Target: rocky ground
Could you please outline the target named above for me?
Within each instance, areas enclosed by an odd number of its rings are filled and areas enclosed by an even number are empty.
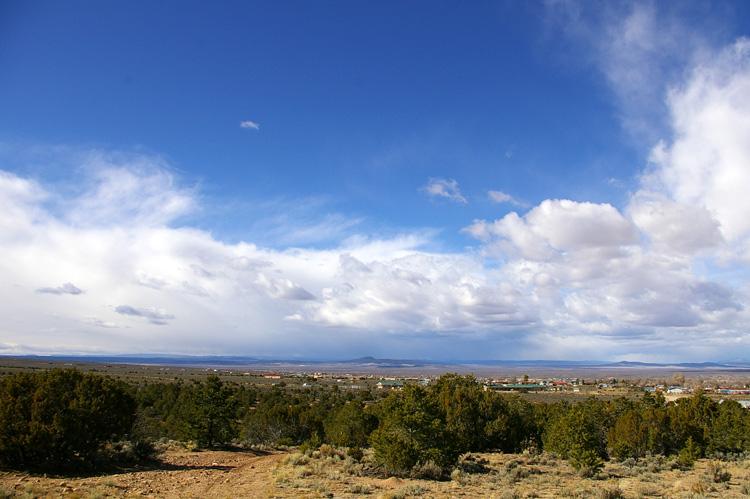
[[[730,462],[700,460],[693,470],[683,471],[658,458],[622,463],[608,462],[601,472],[591,477],[581,477],[566,462],[547,455],[518,455],[484,454],[471,459],[483,463],[474,472],[456,471],[441,481],[423,479],[388,477],[355,461],[341,452],[326,446],[320,450],[304,454],[284,451],[192,451],[185,449],[171,449],[162,454],[153,466],[116,470],[89,476],[50,476],[11,471],[0,471],[0,498],[60,497],[89,499],[112,497],[195,498],[274,498],[374,497],[384,499],[403,499],[413,497],[446,498],[494,498],[498,499],[571,497],[599,499],[664,497],[673,498],[750,498],[750,459],[736,458]]]

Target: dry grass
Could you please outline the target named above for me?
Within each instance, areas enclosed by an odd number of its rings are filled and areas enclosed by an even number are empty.
[[[312,467],[318,477],[324,472],[330,481],[328,491],[336,497],[353,497],[368,495],[386,499],[417,497],[447,498],[452,497],[484,497],[500,499],[541,498],[638,499],[655,497],[686,498],[737,498],[750,497],[750,463],[746,460],[729,461],[701,460],[691,471],[680,471],[669,461],[659,456],[621,462],[608,462],[599,473],[583,478],[566,463],[550,454],[528,454],[516,455],[490,454],[463,456],[458,467],[445,476],[443,481],[425,479],[424,473],[414,473],[410,479],[376,476],[367,472],[369,462],[358,463],[360,473],[347,473],[340,462],[326,461],[319,467]],[[277,472],[282,472],[301,458],[292,455]],[[336,483],[346,477],[344,487]],[[282,489],[279,497],[293,497],[284,495]],[[315,480],[311,475],[306,480]]]
[[[346,454],[346,450],[325,446],[315,451],[274,454],[195,452],[175,447],[164,452],[165,467],[93,477],[51,478],[15,472],[0,472],[0,498],[43,498],[96,499],[108,497],[193,497],[224,498],[228,497],[281,498],[308,497],[407,499],[420,497],[442,499],[457,497],[467,498],[514,499],[539,498],[621,499],[673,498],[678,499],[719,498],[750,498],[750,459],[746,456],[729,460],[707,459],[698,461],[694,469],[683,471],[659,457],[606,463],[600,472],[590,478],[582,478],[564,461],[551,454],[475,454],[462,456],[460,466],[452,470],[441,470],[427,462],[409,478],[385,476],[374,467],[372,452],[367,450],[359,462]]]

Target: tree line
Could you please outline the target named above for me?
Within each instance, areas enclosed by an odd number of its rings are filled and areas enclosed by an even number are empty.
[[[209,376],[202,382],[156,382],[137,386],[73,369],[58,369],[32,374],[15,374],[0,381],[0,462],[11,466],[68,465],[84,461],[99,452],[106,443],[129,439],[144,448],[161,439],[189,440],[204,448],[231,445],[303,446],[314,449],[325,443],[346,448],[353,457],[362,456],[362,449],[372,447],[377,464],[389,473],[404,474],[425,465],[448,470],[464,452],[555,452],[576,468],[595,470],[607,459],[637,459],[650,455],[676,456],[680,466],[690,467],[696,459],[708,455],[739,453],[750,449],[750,412],[731,399],[720,403],[701,393],[668,404],[662,395],[646,393],[639,399],[622,397],[608,402],[592,397],[580,402],[532,403],[517,395],[489,392],[471,375],[446,374],[428,387],[408,384],[401,391],[386,393],[341,391],[336,387],[250,387]]]

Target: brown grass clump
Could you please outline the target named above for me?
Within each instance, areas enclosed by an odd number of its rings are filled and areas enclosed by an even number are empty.
[[[411,478],[433,480],[439,480],[443,478],[444,472],[443,468],[436,464],[434,461],[430,460],[425,463],[419,463],[411,470]]]
[[[689,489],[692,494],[694,495],[698,495],[702,496],[706,494],[707,490],[707,487],[701,482],[696,482],[692,484],[691,484]]]
[[[660,487],[652,483],[644,482],[646,483],[638,483],[633,487],[636,497],[658,497],[662,495],[662,491]]]
[[[595,496],[598,499],[619,499],[624,497],[623,492],[617,483],[611,483],[603,486],[597,489]]]
[[[460,457],[457,463],[457,468],[458,468],[467,473],[472,474],[487,473],[490,469],[486,466],[490,463],[487,459],[467,453]]]
[[[727,471],[727,467],[719,461],[713,461],[713,460],[708,463],[706,470],[706,476],[710,483],[719,483],[728,482],[731,478],[732,474]]]

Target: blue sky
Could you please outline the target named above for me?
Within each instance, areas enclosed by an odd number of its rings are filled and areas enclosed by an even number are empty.
[[[65,4],[8,1],[0,5],[0,221],[0,353],[139,353],[238,354],[269,357],[351,358],[366,355],[462,360],[526,358],[642,360],[725,360],[750,358],[748,271],[750,158],[750,6],[745,2],[380,2],[70,2]]]

